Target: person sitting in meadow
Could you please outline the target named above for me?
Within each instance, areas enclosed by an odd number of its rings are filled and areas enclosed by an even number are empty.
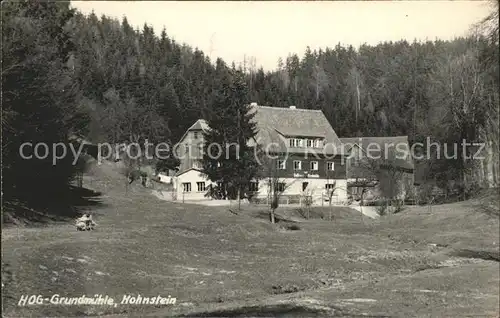
[[[96,225],[96,224],[92,219],[92,218],[91,214],[87,213],[88,214],[85,214],[81,217],[76,220],[76,224],[77,230],[82,231],[89,230],[93,230]]]

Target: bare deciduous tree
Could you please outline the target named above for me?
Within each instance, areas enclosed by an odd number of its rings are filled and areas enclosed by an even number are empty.
[[[333,215],[333,197],[337,189],[338,190],[348,190],[338,185],[337,184],[335,181],[333,183],[329,183],[333,185],[325,190],[328,198],[329,206],[329,220],[331,220],[334,218]]]
[[[262,171],[268,181],[268,191],[269,213],[270,222],[275,224],[275,210],[279,207],[279,203],[281,196],[290,185],[286,183],[284,179],[280,178],[279,173],[279,158],[270,158],[268,155],[264,162]]]
[[[305,190],[302,195],[302,204],[306,207],[307,215],[306,213],[306,218],[308,219],[310,218],[310,214],[312,203],[313,205],[313,200],[314,190],[310,189],[311,190]]]
[[[472,143],[479,142],[494,136],[486,136],[484,132],[491,130],[490,118],[498,118],[498,107],[492,100],[492,94],[486,88],[487,75],[481,67],[480,59],[479,38],[474,38],[476,45],[457,57],[449,57],[439,65],[435,72],[430,75],[433,85],[429,85],[428,92],[432,99],[430,112],[435,116],[429,116],[431,131],[435,135],[439,133],[439,138],[448,143],[458,144],[462,148],[462,142]],[[455,170],[450,170],[451,174],[446,179],[452,179],[458,173],[461,187],[463,196],[470,185],[476,182],[471,176],[474,162],[472,158],[473,151],[472,147],[467,147],[462,151],[458,151],[454,166]],[[448,92],[446,95],[441,92]]]
[[[380,159],[362,158],[357,166],[353,167],[352,173],[355,180],[350,186],[356,187],[361,189],[360,198],[360,205],[363,207],[366,194],[372,189],[376,189],[382,199],[388,204],[400,206],[401,204],[401,197],[403,193],[403,184],[405,171],[390,159]]]

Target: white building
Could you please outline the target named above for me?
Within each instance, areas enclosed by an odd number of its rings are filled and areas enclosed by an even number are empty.
[[[342,143],[321,110],[298,109],[293,106],[286,108],[251,105],[258,131],[254,141],[263,146],[273,143],[275,152],[280,155],[276,168],[277,174],[284,190],[281,196],[283,200],[299,202],[299,198],[305,195],[312,196],[316,204],[331,198],[334,203],[344,203],[347,199],[347,181],[346,176],[345,155],[342,151]],[[176,196],[178,200],[190,201],[211,199],[206,196],[208,188],[212,183],[203,175],[199,161],[202,157],[202,152],[204,139],[203,134],[209,128],[206,122],[200,119],[190,127],[176,145],[175,150],[181,163],[173,181]],[[255,198],[268,198],[269,190],[269,181],[265,178],[249,185],[255,189]]]

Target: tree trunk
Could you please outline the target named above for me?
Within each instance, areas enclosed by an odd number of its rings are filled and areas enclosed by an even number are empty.
[[[238,187],[238,194],[237,192],[238,198],[238,211],[242,210],[241,209],[241,187]]]
[[[466,186],[467,180],[467,168],[466,170],[467,160],[465,156],[463,159],[462,157],[463,162],[462,181],[462,200],[465,201],[466,199],[466,194],[467,184]]]
[[[272,209],[270,209],[270,221],[273,225],[275,222],[275,213],[273,212],[276,212]]]
[[[316,79],[316,100],[320,99],[319,98],[319,79]]]
[[[332,218],[332,208],[331,199],[330,197],[329,204],[329,219],[331,222]]]
[[[360,78],[356,77],[356,88],[357,96],[356,113],[356,123],[358,122],[358,118],[360,110],[360,92],[359,83],[359,79]]]

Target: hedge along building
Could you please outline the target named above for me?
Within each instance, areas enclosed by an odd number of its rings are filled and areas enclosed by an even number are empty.
[[[278,185],[282,190],[282,197],[299,196],[308,195],[313,197],[313,201],[317,204],[319,200],[332,197],[333,201],[340,203],[347,201],[347,184],[345,160],[342,144],[334,130],[321,110],[297,109],[294,105],[289,108],[262,106],[252,103],[250,112],[256,112],[253,119],[256,123],[257,136],[248,143],[252,146],[257,144],[270,154],[261,161],[263,174],[261,180],[256,180],[249,185],[255,196],[259,198],[266,198],[270,191],[269,180],[271,175],[279,179]],[[176,154],[180,160],[180,167],[174,178],[174,184],[177,200],[203,200],[212,182],[203,175],[200,163],[204,141],[203,132],[210,128],[204,120],[200,119],[190,127],[176,145]]]

